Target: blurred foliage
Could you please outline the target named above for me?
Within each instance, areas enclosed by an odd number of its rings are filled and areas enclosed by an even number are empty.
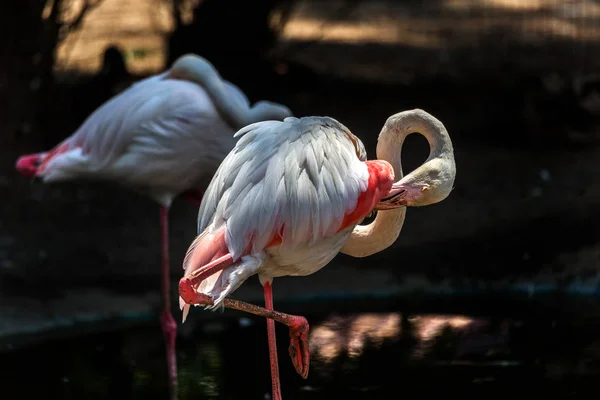
[[[84,0],[75,4],[75,0],[24,0],[17,2],[3,2],[0,14],[0,24],[3,38],[0,42],[0,99],[4,99],[1,105],[3,111],[0,115],[0,122],[4,135],[11,134],[17,131],[24,133],[31,131],[31,120],[33,120],[38,108],[45,97],[50,95],[53,84],[53,70],[58,44],[70,33],[79,28],[88,12],[99,5],[103,0]]]
[[[79,29],[89,12],[100,5],[103,0],[25,0],[18,2],[4,2],[0,8],[0,24],[3,38],[0,42],[0,97],[3,101],[0,122],[4,138],[30,136],[26,142],[39,140],[39,126],[54,126],[55,131],[68,130],[72,127],[59,127],[48,123],[49,118],[61,119],[56,108],[61,102],[61,93],[57,93],[53,72],[56,62],[57,48],[66,37]],[[253,71],[264,71],[265,61],[288,17],[294,2],[290,0],[272,0],[257,2],[250,2],[239,0],[161,0],[171,4],[175,27],[168,44],[167,67],[177,57],[188,52],[194,52],[211,60],[223,75],[232,80],[241,79],[251,76],[257,81]],[[86,90],[82,97],[98,97],[93,100],[79,99],[90,103],[88,107],[74,106],[82,109],[80,113],[87,113],[115,93],[110,92],[97,94],[92,90]],[[118,56],[122,58],[143,58],[149,55],[146,49],[140,48]],[[106,74],[107,66],[114,57],[115,49],[109,48],[105,54],[103,68],[98,75]],[[271,23],[271,17],[277,8],[279,14],[276,23]],[[75,110],[68,115],[79,123],[78,112]],[[110,85],[103,81],[94,86],[105,89]],[[126,70],[122,73],[110,82],[122,79],[127,75]],[[239,68],[239,63],[232,60],[243,60],[245,68]],[[78,94],[70,93],[67,98],[76,98]],[[68,110],[71,105],[61,107]]]

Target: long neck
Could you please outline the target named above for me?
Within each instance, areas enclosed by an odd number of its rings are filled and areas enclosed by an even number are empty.
[[[181,57],[174,63],[169,72],[169,76],[173,78],[188,80],[197,83],[205,89],[222,117],[233,129],[237,130],[247,125],[264,119],[268,119],[270,114],[268,109],[262,108],[251,108],[242,102],[230,93],[230,89],[224,83],[222,78],[213,66],[207,60],[195,55],[186,55]]]
[[[430,147],[430,153],[427,161],[445,154],[448,148],[452,146],[449,136],[441,123],[426,113],[420,110],[412,110],[397,114],[388,118],[379,136],[377,148],[377,158],[390,162],[394,169],[396,181],[403,178],[401,159],[402,146],[406,137],[411,133],[416,132],[421,134],[428,140]],[[392,245],[400,234],[406,214],[406,206],[390,210],[380,210],[372,223],[368,225],[356,225],[341,252],[354,257],[365,257],[381,251]]]

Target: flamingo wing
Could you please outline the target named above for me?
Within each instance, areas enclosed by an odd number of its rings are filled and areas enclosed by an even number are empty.
[[[292,248],[297,245],[316,242],[321,238],[334,235],[340,229],[346,214],[356,208],[360,194],[367,189],[369,182],[369,172],[365,163],[366,155],[362,143],[344,126],[332,118],[324,117],[307,117],[299,119],[291,117],[281,121],[266,121],[252,124],[238,131],[235,136],[241,137],[234,148],[221,164],[203,197],[198,219],[198,231],[201,235],[205,230],[212,232],[223,231],[223,238],[234,260],[246,254],[254,254],[275,243]]]
[[[393,167],[385,161],[367,161],[363,144],[348,129],[334,119],[326,117],[306,117],[301,119],[290,117],[282,121],[265,121],[252,124],[238,131],[235,136],[241,137],[234,148],[222,162],[205,193],[199,210],[198,235],[188,250],[183,265],[186,276],[194,274],[201,280],[196,290],[212,297],[216,306],[252,275],[258,273],[269,258],[266,249],[277,247],[278,254],[303,254],[302,258],[312,251],[318,264],[311,267],[319,268],[338,252],[327,249],[344,230],[358,223],[390,189],[393,181]],[[190,309],[180,297],[180,304],[185,316]],[[319,254],[319,245],[324,245],[327,255]]]
[[[192,82],[176,79],[170,79],[163,74],[143,80],[107,102],[92,113],[76,132],[53,150],[42,157],[42,163],[36,174],[48,182],[88,177],[115,180],[132,187],[148,192],[162,204],[168,205],[173,196],[185,190],[206,185],[224,156],[234,145],[233,130],[220,116],[203,88]],[[247,101],[241,92],[230,85],[232,101],[242,103]]]
[[[100,168],[114,161],[121,156],[141,137],[150,137],[156,141],[156,146],[168,149],[174,141],[168,136],[192,136],[207,133],[204,125],[210,125],[218,115],[204,89],[195,82],[169,78],[168,71],[161,74],[147,78],[136,83],[127,90],[109,100],[92,113],[68,140],[70,147],[81,147],[84,154],[88,155]],[[250,108],[249,101],[243,92],[236,86],[227,81],[223,81],[231,97],[231,101],[241,108]]]
[[[136,84],[129,89],[108,101],[91,114],[69,140],[72,145],[82,148],[83,153],[96,162],[98,169],[111,163],[123,155],[132,145],[144,143],[144,138],[153,140],[156,147],[172,147],[168,144],[174,142],[169,136],[186,135],[194,133],[187,127],[197,125],[207,117],[211,117],[211,109],[203,90],[195,84],[180,80],[171,80],[162,74],[144,80]]]

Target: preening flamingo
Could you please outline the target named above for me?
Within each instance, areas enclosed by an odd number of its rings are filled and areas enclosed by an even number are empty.
[[[176,397],[177,375],[175,353],[176,324],[170,311],[168,225],[168,211],[175,197],[182,195],[199,204],[202,193],[222,160],[235,145],[234,132],[247,125],[262,120],[281,120],[292,115],[288,107],[265,101],[257,102],[252,108],[244,94],[238,87],[224,80],[207,60],[195,55],[185,55],[175,61],[169,70],[141,81],[108,101],[91,114],[72,136],[68,137],[51,151],[23,156],[17,160],[16,167],[22,174],[41,178],[46,183],[78,179],[99,179],[113,181],[148,196],[159,203],[162,247],[162,285],[163,307],[161,315],[161,325],[164,332],[172,396]]]
[[[191,245],[184,260],[185,273],[179,284],[180,301],[184,322],[191,305],[204,305],[209,308],[224,306],[266,317],[271,367],[273,400],[281,400],[275,339],[274,320],[290,327],[290,356],[297,372],[306,379],[309,366],[308,323],[304,317],[288,315],[273,310],[272,281],[274,277],[310,275],[323,267],[340,251],[355,257],[364,257],[387,248],[396,240],[402,227],[406,206],[422,206],[439,202],[449,196],[455,177],[455,165],[451,140],[443,124],[428,113],[418,109],[395,114],[388,119],[379,136],[377,148],[378,160],[367,161],[363,143],[338,121],[328,117],[287,118],[283,121],[260,122],[248,126],[235,133],[240,138],[235,147],[222,162],[203,197],[198,216],[198,235]],[[403,178],[400,156],[405,136],[418,131],[428,139],[431,151],[425,163]],[[254,274],[258,274],[264,289],[266,309],[228,298],[244,281]],[[356,225],[374,210],[380,210],[372,223],[364,226]]]

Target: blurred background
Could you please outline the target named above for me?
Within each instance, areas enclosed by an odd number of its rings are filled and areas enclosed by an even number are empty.
[[[453,395],[503,398],[516,393],[561,398],[586,398],[600,371],[599,277],[600,257],[600,0],[348,0],[344,1],[266,0],[22,0],[0,4],[0,340],[1,398],[20,399],[39,397],[106,399],[168,398],[164,350],[157,314],[159,303],[159,231],[156,204],[136,194],[97,181],[46,185],[18,175],[13,166],[18,155],[48,149],[72,133],[95,108],[139,79],[165,70],[180,55],[191,52],[209,59],[224,78],[238,85],[253,102],[264,99],[286,104],[296,116],[325,115],[338,119],[365,143],[369,157],[374,159],[377,136],[388,115],[417,106],[433,114],[446,125],[454,143],[457,171],[455,190],[442,204],[409,210],[401,236],[392,248],[363,260],[340,255],[322,271],[308,277],[278,279],[275,283],[275,309],[306,315],[311,325],[312,370],[306,382],[295,374],[287,358],[287,328],[278,327],[283,395],[288,399],[383,399]],[[271,393],[264,321],[229,312],[215,313],[195,309],[179,332],[180,399],[263,399]],[[171,212],[171,256],[173,284],[181,277],[180,264],[195,233],[197,208],[178,200]],[[406,173],[428,156],[426,139],[411,134],[402,153]],[[262,287],[252,278],[233,297],[262,304]]]

